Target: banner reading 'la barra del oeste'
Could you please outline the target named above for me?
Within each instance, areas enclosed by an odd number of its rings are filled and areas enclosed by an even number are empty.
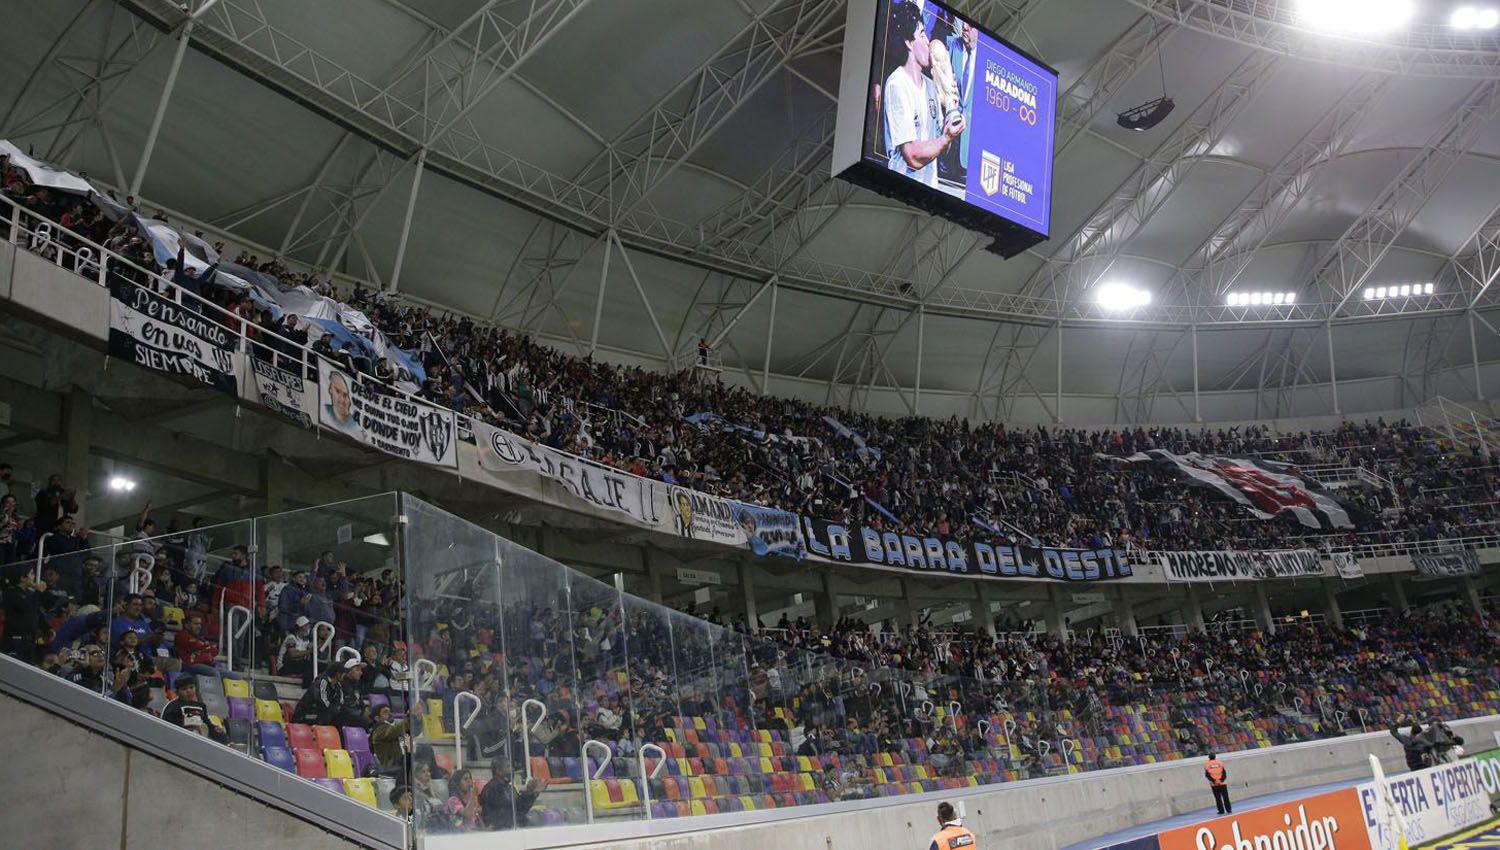
[[[852,528],[808,517],[802,517],[803,536],[810,552],[832,561],[898,567],[914,570],[964,575],[1085,582],[1105,581],[1131,576],[1133,572],[1127,555],[1108,548],[1089,550],[1009,544],[1001,540],[960,540],[956,538],[932,536],[925,537],[878,530],[864,526]]]

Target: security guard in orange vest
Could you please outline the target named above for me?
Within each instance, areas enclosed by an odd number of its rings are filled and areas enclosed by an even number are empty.
[[[1227,770],[1223,762],[1218,759],[1216,754],[1210,754],[1204,770],[1204,774],[1210,785],[1214,798],[1218,814],[1232,813],[1232,807],[1227,787]]]
[[[943,801],[937,808],[937,818],[941,829],[934,834],[929,850],[958,850],[958,848],[977,848],[975,836],[960,824],[952,804]]]

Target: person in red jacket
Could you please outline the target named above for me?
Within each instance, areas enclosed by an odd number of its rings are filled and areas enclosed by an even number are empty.
[[[212,665],[218,654],[218,644],[209,641],[202,636],[203,624],[202,614],[195,611],[188,614],[182,627],[175,636],[173,645],[177,656],[182,663],[184,672],[205,675],[218,675]]]

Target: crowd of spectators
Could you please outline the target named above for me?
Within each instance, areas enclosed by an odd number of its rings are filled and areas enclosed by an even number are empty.
[[[607,741],[622,765],[645,743],[681,743],[684,720],[705,717],[719,729],[773,730],[794,755],[824,757],[823,794],[843,799],[880,793],[875,759],[889,753],[926,765],[936,776],[997,781],[1063,769],[1132,763],[1146,754],[1120,750],[1120,741],[1152,734],[1141,717],[1166,733],[1153,757],[1182,757],[1247,745],[1266,745],[1384,726],[1437,708],[1460,715],[1494,710],[1485,695],[1499,687],[1497,622],[1449,603],[1338,628],[1298,621],[1280,624],[1273,635],[1252,630],[1144,639],[1092,631],[1067,638],[917,627],[883,632],[849,617],[829,628],[787,619],[751,634],[742,622],[720,625],[632,600],[588,579],[509,582],[501,594],[492,573],[469,574],[437,595],[407,599],[401,578],[385,565],[349,565],[330,547],[303,568],[251,567],[247,546],[232,538],[236,528],[169,524],[159,534],[147,507],[111,565],[68,528],[76,494],[55,476],[29,500],[38,516],[19,518],[26,529],[51,511],[42,581],[30,559],[4,569],[4,651],[82,685],[222,742],[233,737],[198,695],[202,677],[285,675],[301,688],[291,721],[366,729],[381,770],[402,779],[394,795],[434,829],[506,828],[523,823],[546,783],[490,784],[445,775],[411,718],[406,699],[412,661],[427,658],[441,671],[429,690],[451,720],[459,691],[476,694],[482,708],[463,736],[470,763],[487,764],[491,777],[524,771],[523,751],[547,759],[579,759],[585,739]],[[256,612],[233,670],[224,669],[216,606],[221,599]],[[312,677],[310,622],[335,626],[320,675]],[[521,705],[531,699],[547,707],[542,723],[527,723]],[[130,585],[131,567],[150,556],[151,580]],[[434,778],[451,793],[437,800],[430,786]],[[356,649],[358,659],[333,656],[344,645]]]
[[[1485,453],[1406,422],[1346,423],[1330,431],[1275,434],[1260,426],[1213,429],[1142,428],[1111,430],[1031,427],[912,416],[894,419],[755,393],[725,384],[713,368],[662,372],[570,355],[523,335],[355,288],[348,298],[392,343],[420,360],[427,377],[416,390],[422,398],[514,430],[534,441],[643,476],[850,525],[958,537],[997,533],[1014,541],[1095,548],[1218,549],[1430,540],[1490,533],[1500,520],[1500,476]],[[306,347],[354,372],[401,384],[410,376],[383,358],[372,358],[321,333],[314,337],[297,315],[275,316],[245,291],[213,284],[214,268],[195,274],[178,257],[158,266],[147,236],[131,223],[137,199],[73,195],[29,184],[25,172],[0,158],[0,192],[28,208],[215,303],[215,320],[246,329],[259,355]],[[1307,464],[1365,467],[1387,482],[1350,487],[1340,493],[1355,506],[1362,528],[1331,534],[1305,528],[1288,517],[1258,521],[1234,503],[1148,466],[1113,460],[1154,448]],[[241,251],[232,266],[323,294],[335,293],[326,278]]]

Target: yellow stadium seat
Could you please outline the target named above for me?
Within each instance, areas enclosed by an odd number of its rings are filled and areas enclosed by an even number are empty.
[[[702,798],[707,796],[705,787],[701,778],[692,776],[689,780],[690,795],[694,798]]]
[[[802,773],[798,774],[801,780],[802,790],[807,791],[811,791],[816,790],[816,786],[810,773]]]
[[[771,759],[767,757],[762,757],[760,760],[760,772],[765,773],[770,773],[775,772],[775,768],[771,761]]]
[[[758,744],[758,756],[765,758],[769,758],[774,755],[774,751],[770,742]]]
[[[430,712],[422,716],[422,725],[423,735],[429,738],[436,739],[449,739],[453,738],[453,733],[443,730],[441,716]]]
[[[695,729],[700,730],[706,730],[706,724],[704,718],[699,717],[692,718]]]
[[[741,745],[738,743],[730,743],[729,746],[730,756],[736,758],[743,757],[744,754]]]
[[[617,808],[620,806],[611,800],[604,780],[589,780],[590,792],[595,810],[607,810]]]
[[[813,769],[810,758],[806,756],[798,756],[797,759],[798,770],[803,772],[810,771]]]
[[[354,776],[352,760],[348,751],[341,749],[325,749],[324,756],[328,778],[345,779],[352,779]]]
[[[280,723],[284,721],[280,704],[276,700],[256,699],[255,704],[256,719],[260,721],[272,721]]]
[[[638,805],[640,800],[633,780],[627,779],[620,779],[618,782],[622,797],[622,805],[627,806]]]
[[[226,678],[222,680],[224,690],[226,697],[243,698],[251,698],[251,688],[248,680],[233,678]]]
[[[757,805],[753,797],[746,795],[740,795],[739,800],[744,811],[753,811],[757,809]]]
[[[162,604],[158,606],[161,618],[167,625],[179,628],[182,626],[185,615],[183,609],[170,605]]]
[[[703,815],[707,814],[707,811],[702,800],[695,800],[690,803],[690,811],[692,815]]]
[[[346,795],[360,802],[373,808],[378,808],[374,782],[371,778],[345,778],[343,782]]]

